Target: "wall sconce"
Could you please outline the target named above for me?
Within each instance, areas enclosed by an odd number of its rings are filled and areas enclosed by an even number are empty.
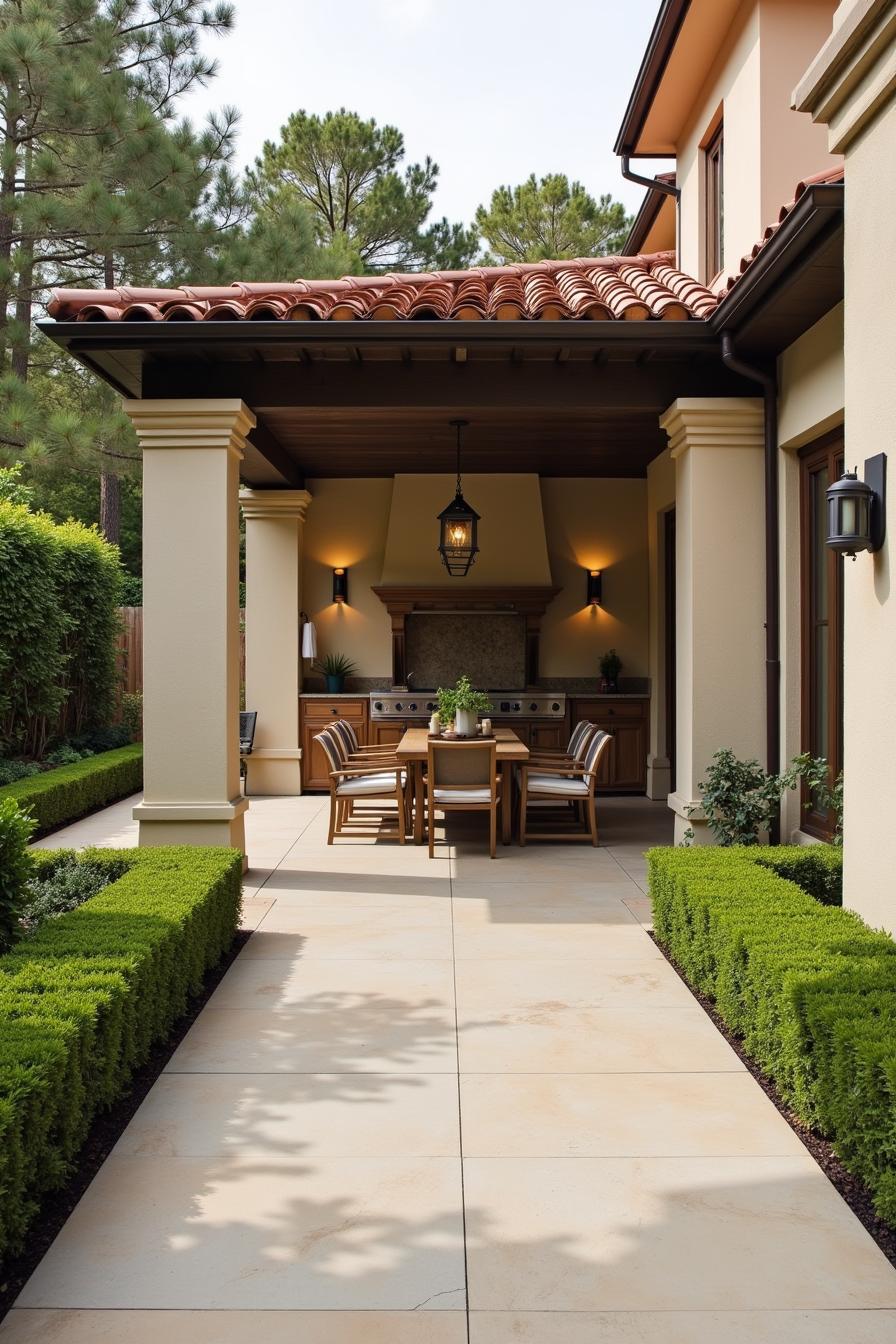
[[[827,490],[828,520],[827,546],[833,550],[853,558],[860,551],[876,552],[881,548],[885,534],[886,455],[881,453],[865,461],[864,480],[859,479],[856,472],[847,472]]]
[[[587,604],[591,606],[600,606],[602,599],[602,570],[591,569],[587,571]]]
[[[332,599],[334,603],[346,603],[348,599],[348,570],[343,567],[333,568]]]

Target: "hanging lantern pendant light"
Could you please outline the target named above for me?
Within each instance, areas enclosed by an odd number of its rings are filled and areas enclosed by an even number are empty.
[[[478,541],[478,523],[481,517],[465,500],[462,492],[461,469],[461,433],[469,422],[465,420],[453,420],[449,423],[456,429],[456,464],[457,474],[455,499],[438,516],[440,524],[440,541],[438,549],[448,573],[453,576],[465,576],[469,571],[479,550]]]

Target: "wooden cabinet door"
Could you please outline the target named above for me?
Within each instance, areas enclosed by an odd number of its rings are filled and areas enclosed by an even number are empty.
[[[568,739],[565,729],[565,721],[553,723],[533,723],[529,725],[529,744],[531,749],[541,748],[551,750],[558,750],[566,746]]]
[[[302,727],[302,779],[303,789],[307,791],[320,790],[329,791],[329,771],[330,767],[325,754],[315,738],[325,726],[322,722],[304,721]]]
[[[371,721],[369,732],[370,745],[385,745],[396,746],[401,739],[406,729],[406,724],[402,721]]]
[[[629,721],[614,722],[607,730],[613,732],[613,741],[609,750],[609,787],[618,791],[640,791],[646,788],[646,726],[643,722]]]

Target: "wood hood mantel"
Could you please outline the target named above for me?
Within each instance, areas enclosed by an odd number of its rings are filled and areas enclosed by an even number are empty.
[[[473,586],[454,589],[444,586],[383,585],[371,589],[385,605],[391,618],[392,636],[392,672],[394,685],[406,685],[406,618],[416,612],[467,612],[480,614],[484,612],[517,613],[526,619],[526,676],[528,684],[535,685],[538,680],[540,624],[547,606],[560,590],[550,586]]]

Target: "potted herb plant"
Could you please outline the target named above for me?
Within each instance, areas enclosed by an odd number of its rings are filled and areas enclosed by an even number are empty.
[[[618,682],[619,674],[623,665],[621,659],[613,647],[600,658],[601,690],[609,692],[618,692]]]
[[[356,669],[354,664],[345,655],[332,653],[326,655],[323,659],[315,661],[312,665],[313,669],[325,677],[327,692],[337,694],[344,690],[346,677],[353,673]]]
[[[475,735],[477,728],[477,715],[491,710],[491,703],[485,693],[474,690],[467,675],[461,675],[453,689],[440,688],[437,692],[440,718],[444,724],[454,720],[456,732],[461,736],[466,737]]]

